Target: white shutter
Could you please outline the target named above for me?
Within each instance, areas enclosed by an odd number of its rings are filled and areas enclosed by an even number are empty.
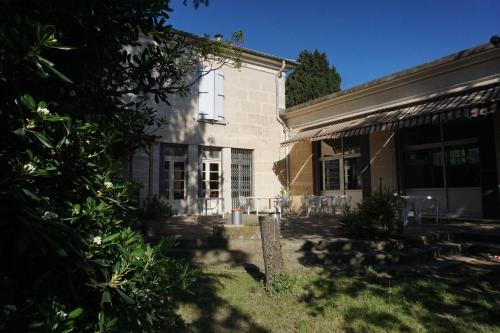
[[[222,70],[216,70],[215,73],[215,120],[220,121],[224,121],[224,74]]]
[[[201,77],[199,81],[199,87],[198,92],[199,100],[198,98],[199,114],[199,119],[214,119],[214,71],[202,70],[200,73]]]

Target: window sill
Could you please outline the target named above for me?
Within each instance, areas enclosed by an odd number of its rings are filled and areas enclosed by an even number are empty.
[[[228,123],[228,122],[224,120],[225,121],[219,121],[211,119],[197,119],[198,122],[204,123],[208,123],[214,125],[227,125]]]

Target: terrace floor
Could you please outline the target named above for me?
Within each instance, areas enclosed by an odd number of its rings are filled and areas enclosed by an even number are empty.
[[[281,230],[283,239],[296,240],[314,240],[338,238],[342,238],[346,236],[338,219],[331,216],[314,216],[310,217],[291,215],[282,218],[282,225]],[[215,217],[177,216],[164,220],[159,219],[148,221],[147,224],[149,228],[148,233],[151,236],[165,235],[174,236],[183,239],[203,239],[212,236],[213,226],[219,224],[231,224],[230,216],[226,215],[224,219],[220,218],[218,222]],[[444,223],[437,224],[429,222],[418,225],[410,224],[406,227],[403,233],[403,237],[413,238],[443,232],[460,232],[487,235],[490,237],[500,237],[500,223],[465,222],[447,221]],[[243,214],[243,224],[250,225],[258,224],[258,217],[253,214]]]

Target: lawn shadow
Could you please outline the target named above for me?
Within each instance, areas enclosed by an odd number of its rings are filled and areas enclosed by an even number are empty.
[[[500,283],[497,277],[500,271],[498,267],[488,270],[479,270],[475,267],[463,265],[439,274],[435,272],[403,273],[382,267],[372,268],[352,268],[341,270],[322,269],[317,278],[305,287],[305,292],[301,301],[306,303],[313,316],[325,316],[332,307],[341,308],[345,332],[372,331],[414,332],[418,331],[441,332],[483,332],[500,328]]]
[[[264,273],[260,271],[259,267],[253,264],[249,263],[244,263],[241,265],[245,270],[255,281],[260,282],[264,280],[265,279],[265,275]]]
[[[232,279],[230,274],[217,273],[217,274],[204,272],[198,281],[192,287],[190,292],[186,292],[177,295],[177,303],[189,307],[196,312],[196,317],[191,323],[185,323],[183,327],[179,327],[178,332],[245,332],[268,333],[269,331],[258,324],[253,322],[251,318],[219,296],[219,291],[223,286],[223,280]]]

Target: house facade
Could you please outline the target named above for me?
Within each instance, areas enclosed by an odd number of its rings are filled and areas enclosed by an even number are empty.
[[[294,210],[300,209],[299,196],[306,194],[328,195],[349,194],[355,203],[374,191],[387,190],[405,195],[436,198],[440,215],[452,218],[500,218],[500,115],[498,111],[500,100],[500,48],[488,43],[397,73],[287,109],[282,118],[291,132],[290,138],[281,144],[289,149],[288,159],[290,167],[290,189],[294,198]],[[435,210],[436,200],[423,209],[431,212]]]
[[[240,197],[269,197],[278,195],[282,187],[275,164],[284,159],[285,149],[280,147],[280,142],[285,141],[283,123],[277,114],[285,108],[285,72],[296,66],[294,61],[243,48],[240,48],[242,65],[238,68],[229,63],[200,66],[200,78],[192,88],[189,96],[172,96],[169,106],[163,103],[153,105],[160,117],[165,119],[166,125],[154,131],[155,141],[150,151],[139,151],[133,158],[133,178],[144,185],[140,191],[141,201],[156,195],[161,195],[169,199],[178,214],[223,213],[240,206]]]

